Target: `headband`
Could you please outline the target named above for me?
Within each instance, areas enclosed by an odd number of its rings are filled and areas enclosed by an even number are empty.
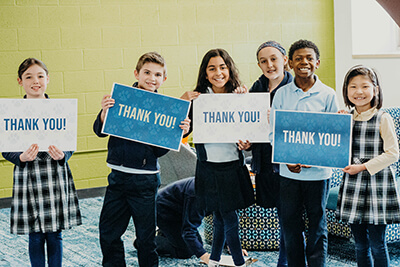
[[[257,59],[260,51],[261,50],[266,47],[273,47],[279,50],[284,56],[286,55],[286,51],[278,42],[274,41],[269,41],[262,43],[258,48],[256,54]]]

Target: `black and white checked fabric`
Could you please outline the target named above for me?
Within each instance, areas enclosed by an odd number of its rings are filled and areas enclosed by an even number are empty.
[[[340,220],[350,223],[383,224],[400,223],[400,199],[396,188],[395,175],[390,167],[386,167],[374,175],[370,175],[367,170],[361,172],[356,175],[345,174],[339,189],[338,200],[336,215]],[[383,141],[380,135],[380,124],[381,118],[384,112],[379,110],[369,121],[354,121],[353,129],[352,152],[352,164],[359,164],[364,163],[384,152],[383,147]]]
[[[79,208],[77,196],[70,168],[66,162],[62,165],[52,159],[47,152],[39,152],[37,158],[33,161],[26,164],[23,168],[15,165],[14,172],[13,196],[11,210],[11,233],[18,234],[28,234],[34,232],[55,232],[59,230],[67,229],[81,224],[81,216]]]

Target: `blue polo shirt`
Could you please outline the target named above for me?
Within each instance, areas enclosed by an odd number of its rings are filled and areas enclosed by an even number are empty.
[[[281,88],[276,93],[271,108],[270,122],[272,127],[274,124],[274,110],[296,110],[301,111],[324,112],[336,113],[338,110],[338,106],[335,91],[331,88],[321,82],[315,74],[315,84],[305,93],[301,88],[297,87],[294,80]],[[302,168],[301,173],[296,173],[290,172],[286,165],[287,164],[280,164],[280,174],[281,176],[297,180],[311,181],[316,180],[324,180],[329,178],[331,174],[331,168],[320,168],[316,167],[306,168]],[[270,134],[270,138],[272,141],[272,131]]]

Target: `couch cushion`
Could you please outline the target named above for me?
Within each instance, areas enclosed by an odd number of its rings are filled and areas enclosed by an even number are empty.
[[[336,210],[337,205],[337,201],[338,197],[339,186],[338,186],[331,188],[329,191],[329,193],[326,207],[327,209]]]

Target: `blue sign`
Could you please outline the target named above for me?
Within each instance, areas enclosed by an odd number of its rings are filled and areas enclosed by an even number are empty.
[[[180,147],[183,131],[179,126],[181,122],[187,117],[191,102],[183,100],[123,85],[114,83],[112,93],[112,98],[116,100],[114,106],[108,110],[102,130],[103,133],[156,146],[178,151]]]
[[[348,114],[326,113],[319,113],[275,110],[275,119],[273,143],[273,157],[272,161],[275,163],[298,164],[296,163],[313,166],[337,168],[344,168],[350,164],[351,135],[352,133],[352,116]]]

